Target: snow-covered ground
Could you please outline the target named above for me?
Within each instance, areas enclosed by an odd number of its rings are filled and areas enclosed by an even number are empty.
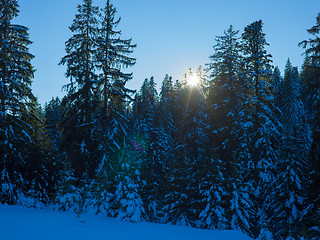
[[[198,239],[201,240],[246,240],[251,238],[238,231],[215,231],[196,229],[188,227],[176,226],[165,224],[141,223],[135,224],[126,222],[122,222],[118,220],[101,216],[97,216],[88,214],[78,217],[73,213],[67,212],[58,212],[51,210],[42,210],[29,208],[18,206],[14,206],[0,205],[0,240],[55,240],[83,240],[99,240],[103,239],[118,240],[174,240],[192,240]]]

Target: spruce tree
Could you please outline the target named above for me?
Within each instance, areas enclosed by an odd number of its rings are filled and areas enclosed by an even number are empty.
[[[32,138],[31,134],[34,130],[27,120],[32,117],[28,109],[35,99],[30,87],[31,87],[34,69],[31,63],[33,56],[29,51],[28,46],[32,43],[29,39],[28,28],[24,26],[13,23],[13,19],[19,15],[19,6],[16,0],[1,0],[0,3],[0,160],[0,203],[14,204],[18,202],[19,196],[24,195],[28,189],[28,184],[25,169],[27,162],[26,155],[30,149],[28,148],[32,143]]]
[[[173,150],[173,158],[168,169],[168,185],[167,193],[164,200],[164,207],[168,221],[177,224],[199,226],[199,216],[200,192],[201,172],[205,156],[205,146],[207,146],[206,128],[207,122],[204,105],[205,105],[204,97],[200,91],[201,87],[195,86],[189,86],[187,83],[187,77],[193,74],[191,68],[181,83],[177,80],[174,89],[174,94],[173,119],[175,126],[175,132]]]
[[[140,186],[133,180],[128,176],[126,176],[119,184],[116,191],[115,195],[116,199],[114,200],[119,203],[118,204],[117,208],[118,208],[117,218],[124,221],[135,222],[139,222],[145,219],[145,210],[143,206],[143,202],[140,195],[138,190]]]
[[[173,120],[175,131],[172,148],[173,150],[172,160],[167,170],[167,179],[165,195],[163,201],[163,209],[165,214],[164,216],[167,222],[180,225],[191,225],[192,221],[188,212],[189,208],[188,204],[188,200],[191,200],[191,197],[187,191],[188,185],[187,180],[188,170],[188,164],[185,158],[186,154],[185,152],[186,148],[183,142],[184,138],[181,133],[180,130],[185,119],[185,107],[187,103],[188,91],[186,83],[186,78],[181,82],[177,79],[174,85],[172,93],[173,95],[173,103],[172,107],[173,115]]]
[[[127,136],[123,136],[121,145],[122,147],[115,150],[114,149],[112,159],[117,159],[113,164],[110,172],[106,171],[109,168],[102,169],[99,174],[113,175],[112,184],[116,189],[112,189],[112,197],[108,199],[110,207],[109,212],[111,216],[115,216],[121,220],[136,222],[144,220],[147,220],[144,206],[145,206],[142,193],[144,183],[141,177],[143,171],[146,167],[147,163],[146,159],[147,159],[146,155],[147,143],[136,136],[134,139],[131,134]],[[98,182],[98,186],[102,186],[102,189],[109,190],[104,183]],[[106,164],[109,160],[106,156]]]
[[[134,118],[134,127],[138,133],[143,136],[147,139],[150,140],[153,129],[154,119],[158,100],[157,99],[157,94],[155,82],[153,77],[151,77],[150,80],[146,79],[144,81],[134,103],[134,110],[133,114]]]
[[[281,74],[280,69],[277,67],[275,67],[273,73],[271,84],[271,87],[272,85],[275,100],[275,104],[278,108],[282,108],[283,102],[282,104],[281,99],[282,93],[281,93],[283,86],[283,78]],[[279,121],[281,118],[279,115],[278,117]]]
[[[148,163],[147,167],[143,173],[146,184],[144,191],[147,206],[146,210],[150,221],[158,222],[164,214],[162,207],[163,200],[167,189],[167,172],[173,152],[173,136],[175,129],[172,116],[173,114],[172,109],[174,103],[173,100],[173,94],[172,77],[166,75],[162,83],[159,99],[155,109],[151,105],[145,109],[152,109],[152,131],[149,130],[150,133],[148,155]],[[153,84],[152,81],[150,81],[151,93],[156,91],[152,88]],[[153,99],[151,103],[155,103]]]
[[[292,66],[289,60],[286,65],[284,78],[281,90],[281,107],[282,115],[281,119],[284,132],[284,143],[281,156],[277,162],[277,172],[276,187],[272,194],[272,213],[271,222],[277,224],[273,224],[273,228],[274,236],[278,238],[296,238],[302,234],[303,225],[301,219],[304,213],[304,198],[306,195],[307,184],[306,179],[306,164],[310,147],[310,128],[307,123],[306,115],[302,101],[300,77],[297,68]]]
[[[50,203],[57,190],[57,182],[59,178],[58,165],[58,160],[56,157],[53,144],[47,132],[45,122],[45,117],[40,105],[35,99],[28,107],[29,114],[24,117],[26,122],[32,127],[32,131],[29,132],[32,141],[31,141],[25,156],[26,160],[27,158],[25,167],[26,171],[26,176],[29,183],[28,190],[28,197],[38,200],[43,203]],[[35,200],[33,204],[38,204]]]
[[[312,141],[310,153],[310,159],[309,164],[311,171],[309,196],[308,200],[310,204],[311,209],[308,216],[308,225],[310,229],[309,233],[315,240],[319,233],[319,228],[318,228],[320,221],[320,214],[315,212],[320,209],[320,197],[319,199],[320,189],[319,185],[320,177],[320,102],[320,40],[319,36],[320,30],[320,12],[316,18],[316,24],[306,31],[313,37],[298,44],[305,49],[306,60],[303,66],[302,79],[306,86],[304,96],[307,101],[307,107],[310,112],[310,116],[312,131]]]
[[[61,101],[57,96],[56,98],[52,98],[49,102],[45,104],[45,122],[48,133],[51,140],[54,145],[56,152],[58,153],[60,149],[61,145],[61,135],[58,129],[58,123],[61,121],[62,115]]]
[[[104,130],[109,139],[113,139],[126,133],[128,124],[126,117],[126,103],[132,99],[130,94],[135,92],[125,87],[126,83],[132,78],[132,73],[125,73],[122,69],[134,66],[136,59],[129,56],[137,45],[131,43],[132,39],[121,39],[121,31],[117,30],[117,27],[120,22],[121,18],[116,19],[116,9],[111,2],[108,0],[101,13],[101,17],[99,31],[97,39],[97,51],[96,56],[97,62],[97,66],[100,71],[98,82],[98,90],[100,95],[101,107],[102,108],[100,116],[101,126],[104,126]]]
[[[104,189],[108,192],[114,193],[116,190],[115,185],[120,184],[119,179],[124,179],[123,173],[123,169],[120,164],[122,160],[119,154],[122,150],[127,148],[130,143],[129,135],[131,134],[131,129],[129,129],[129,120],[128,107],[132,99],[131,94],[135,92],[125,87],[127,83],[132,77],[132,73],[125,73],[124,69],[135,65],[135,58],[129,57],[136,45],[131,43],[131,39],[121,39],[121,31],[117,30],[121,18],[116,18],[117,10],[111,2],[107,0],[104,8],[100,10],[99,29],[96,38],[97,48],[95,54],[96,65],[99,73],[97,80],[98,105],[99,107],[97,117],[101,136],[102,154],[99,164],[105,166],[99,173],[103,175],[108,174],[108,182],[100,182],[100,189]],[[126,176],[132,179],[131,175]]]
[[[241,58],[240,50],[241,48],[238,35],[238,31],[235,31],[231,25],[223,36],[217,36],[214,48],[214,52],[210,57],[211,62],[206,69],[210,74],[210,82],[207,101],[209,105],[208,109],[210,125],[209,138],[212,144],[209,148],[209,152],[212,157],[211,162],[207,162],[207,174],[211,180],[207,183],[207,188],[204,192],[207,196],[208,201],[205,212],[211,212],[212,218],[217,218],[211,225],[215,228],[241,228],[239,227],[248,228],[245,217],[248,217],[245,208],[241,208],[241,202],[245,200],[240,198],[243,195],[239,192],[241,189],[241,173],[239,170],[239,164],[236,158],[232,156],[237,144],[236,136],[234,134],[234,127],[240,102],[239,80],[241,71]],[[221,215],[218,221],[218,216],[215,211]],[[219,211],[214,209],[220,209]]]
[[[266,198],[272,192],[272,184],[274,180],[275,161],[279,158],[279,144],[282,138],[280,130],[281,126],[279,122],[276,118],[277,110],[274,104],[274,99],[270,85],[271,77],[271,56],[266,51],[264,47],[268,45],[265,39],[265,35],[262,30],[262,20],[251,23],[246,27],[242,36],[242,41],[244,57],[244,71],[242,77],[242,89],[245,97],[238,115],[238,119],[235,123],[240,144],[238,148],[235,152],[235,157],[240,160],[240,164],[243,170],[243,180],[246,188],[254,205],[252,207],[253,214],[250,218],[252,236],[257,237],[260,231],[264,233],[263,229],[268,228],[267,223],[268,217],[267,213]]]
[[[168,75],[166,75],[162,83],[160,94],[159,105],[158,109],[155,116],[155,121],[156,133],[157,135],[154,144],[156,144],[155,149],[155,154],[161,162],[162,168],[167,169],[170,164],[170,160],[172,156],[172,150],[174,143],[174,136],[176,131],[176,127],[173,119],[174,113],[174,109],[175,101],[172,77]]]
[[[60,174],[63,174],[63,171],[65,163],[65,156],[62,150],[62,146],[61,144],[62,138],[58,125],[62,119],[62,112],[61,101],[57,96],[56,98],[52,98],[49,102],[45,104],[44,111],[45,125],[45,129],[52,145],[52,150],[55,157],[55,162],[57,165],[56,167],[59,172],[58,174],[60,179]]]
[[[146,149],[147,157],[147,164],[142,173],[142,177],[145,181],[144,192],[144,201],[147,206],[147,213],[149,216],[151,221],[158,221],[158,216],[159,194],[160,188],[163,188],[163,178],[164,170],[163,161],[158,154],[159,154],[159,140],[158,124],[156,121],[156,116],[159,109],[158,97],[153,76],[150,80],[146,79],[143,83],[140,91],[134,103],[134,113],[133,111],[134,119],[134,128],[137,134],[145,139],[148,143],[148,148]]]
[[[312,122],[313,116],[315,111],[314,110],[314,104],[317,100],[317,94],[314,94],[314,79],[315,72],[316,74],[315,68],[312,67],[312,62],[310,58],[311,57],[306,56],[302,65],[300,75],[302,87],[302,99],[310,122]]]
[[[96,71],[95,55],[97,50],[96,41],[98,30],[98,8],[92,5],[92,0],[83,0],[82,4],[78,6],[78,11],[70,28],[73,35],[66,43],[66,56],[63,57],[60,64],[67,66],[66,75],[70,79],[70,83],[63,87],[67,90],[67,94],[62,101],[63,115],[60,123],[60,127],[62,134],[62,145],[66,153],[67,158],[75,172],[75,178],[86,178],[90,179],[94,178],[95,171],[99,163],[99,153],[98,151],[100,143],[98,126],[96,117],[98,97],[95,88],[98,77]]]

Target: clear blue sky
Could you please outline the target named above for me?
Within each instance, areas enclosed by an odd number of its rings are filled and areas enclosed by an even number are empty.
[[[134,43],[138,45],[132,56],[137,58],[137,65],[127,70],[134,73],[134,78],[126,86],[132,89],[139,89],[144,79],[154,76],[159,88],[166,73],[180,80],[189,67],[194,69],[209,62],[209,57],[212,53],[212,47],[215,43],[215,36],[220,35],[232,24],[241,34],[245,26],[256,20],[262,19],[267,40],[271,46],[266,49],[273,55],[274,66],[279,66],[282,72],[288,57],[294,66],[301,66],[303,60],[302,49],[297,46],[300,41],[310,37],[305,30],[315,24],[315,18],[320,10],[320,0],[314,0],[304,1],[300,0],[182,0],[111,0],[122,19],[119,27],[124,38],[132,38]],[[64,77],[65,67],[57,65],[61,58],[65,55],[64,44],[71,35],[68,27],[72,24],[76,11],[76,7],[83,0],[20,0],[20,15],[14,22],[30,27],[30,39],[34,42],[30,48],[30,52],[35,55],[33,63],[37,70],[33,83],[34,94],[38,97],[41,104],[57,96],[62,97],[65,93],[60,89],[70,81]],[[106,0],[94,0],[95,5],[104,6]]]

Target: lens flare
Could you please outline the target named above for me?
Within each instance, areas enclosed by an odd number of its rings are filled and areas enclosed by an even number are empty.
[[[195,86],[199,84],[200,82],[200,78],[195,74],[191,74],[188,78],[187,80],[189,85],[191,86]]]

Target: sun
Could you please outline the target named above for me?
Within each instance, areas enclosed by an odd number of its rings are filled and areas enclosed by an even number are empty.
[[[189,85],[191,86],[195,86],[199,84],[200,82],[200,78],[195,74],[190,74],[187,79]]]

